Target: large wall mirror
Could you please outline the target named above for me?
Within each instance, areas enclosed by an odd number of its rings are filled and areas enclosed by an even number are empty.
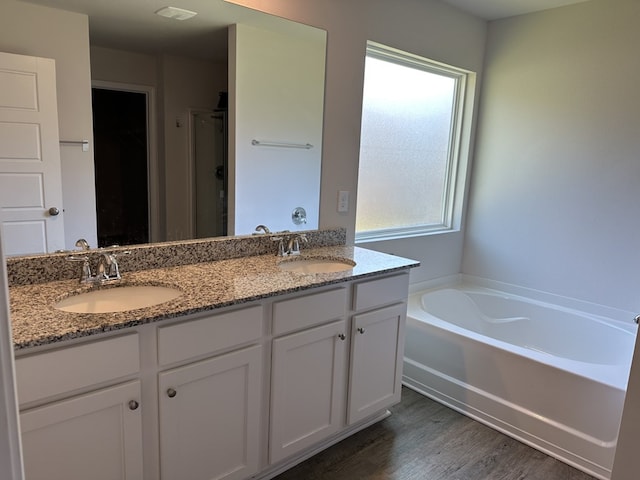
[[[198,13],[192,19],[180,20],[154,14],[168,4],[164,1],[24,0],[29,3],[85,14],[89,17],[96,196],[99,246],[251,234],[260,223],[274,230],[305,230],[318,228],[326,45],[326,32],[219,0],[181,0],[168,2],[174,7]],[[173,10],[168,15],[180,16],[183,12]],[[93,178],[75,179],[94,183]]]

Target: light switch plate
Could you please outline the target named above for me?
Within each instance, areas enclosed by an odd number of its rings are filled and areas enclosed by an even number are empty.
[[[339,191],[338,194],[338,200],[337,211],[340,213],[347,213],[349,208],[349,191]]]

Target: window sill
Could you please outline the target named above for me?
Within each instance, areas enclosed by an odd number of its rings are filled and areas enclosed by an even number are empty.
[[[456,233],[460,232],[460,228],[438,228],[440,229],[426,230],[411,230],[374,231],[363,234],[356,233],[355,238],[355,245],[370,243],[420,237],[426,237],[445,234]]]

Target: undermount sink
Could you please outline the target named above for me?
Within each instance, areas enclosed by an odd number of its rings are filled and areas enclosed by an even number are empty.
[[[330,273],[340,272],[352,269],[356,265],[353,261],[348,259],[320,258],[309,257],[307,258],[299,258],[291,260],[285,260],[278,263],[278,266],[281,270],[290,272],[307,274]]]
[[[174,288],[161,286],[126,285],[94,290],[70,296],[60,301],[54,305],[55,308],[63,311],[77,313],[110,313],[128,311],[157,305],[174,299],[183,294],[180,290]]]

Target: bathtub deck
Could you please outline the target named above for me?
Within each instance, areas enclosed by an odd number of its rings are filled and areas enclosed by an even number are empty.
[[[393,408],[391,417],[347,439],[275,478],[281,480],[478,480],[594,480],[592,477],[485,426],[404,387],[402,403]]]

